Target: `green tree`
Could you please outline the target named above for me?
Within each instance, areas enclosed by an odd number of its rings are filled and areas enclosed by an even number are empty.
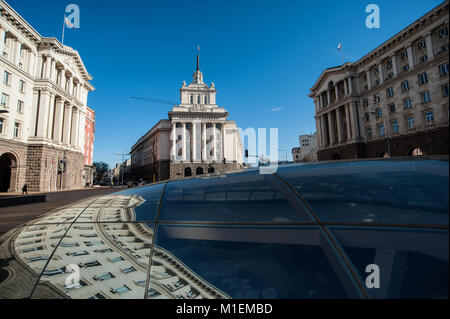
[[[96,179],[99,181],[101,181],[102,177],[107,173],[109,169],[109,165],[107,163],[103,162],[94,162],[93,165],[95,166],[96,172]]]

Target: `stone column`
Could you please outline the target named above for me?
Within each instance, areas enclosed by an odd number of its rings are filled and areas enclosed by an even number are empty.
[[[45,65],[45,77],[46,79],[50,79],[51,71],[51,65],[52,63],[51,58],[50,56],[46,56]]]
[[[408,60],[409,68],[411,69],[415,66],[413,50],[411,44],[407,46],[407,50]]]
[[[81,84],[79,81],[77,84],[76,94],[76,98],[80,100],[80,98]]]
[[[207,160],[206,147],[206,123],[202,123],[201,126],[202,124],[202,160],[205,161]]]
[[[0,25],[0,55],[3,55],[4,47],[5,31]]]
[[[434,47],[432,39],[432,34],[431,33],[427,33],[425,37],[427,53],[428,59],[432,59],[434,56]]]
[[[197,123],[195,122],[193,122],[192,125],[192,135],[191,142],[192,148],[191,146],[192,151],[191,162],[195,162],[197,160],[196,151],[196,127]]]
[[[379,73],[380,83],[381,85],[384,81],[384,74],[383,63],[380,63],[378,66]]]
[[[359,130],[359,123],[357,115],[356,104],[355,102],[350,102],[350,117],[352,125],[353,139],[355,139],[355,140],[360,137]]]
[[[72,130],[71,142],[70,144],[75,147],[78,147],[77,143],[79,130],[79,119],[80,113],[78,109],[79,108],[74,108],[73,111]]]
[[[322,109],[323,107],[323,99],[321,94],[319,94],[319,109]]]
[[[16,65],[20,65],[19,64],[21,57],[20,50],[21,52],[21,44],[19,40],[15,40],[15,46],[14,61]]]
[[[54,130],[53,128],[54,134],[54,140],[58,142],[62,142],[63,119],[64,113],[64,102],[61,98],[57,98],[55,102],[55,117]]]
[[[50,79],[54,82],[56,82],[56,62],[53,58],[52,60],[51,65],[51,72]]]
[[[69,79],[68,92],[71,96],[73,93],[73,76],[71,75],[70,74]]]
[[[338,101],[339,99],[339,92],[338,85],[336,82],[335,89],[335,101]]]
[[[184,121],[183,126],[183,134],[182,132],[183,140],[183,148],[182,155],[183,161],[186,161],[187,157],[187,151],[186,134],[186,124]]]
[[[346,119],[347,138],[347,140],[348,140],[352,139],[351,128],[350,113],[349,108],[349,104],[347,104],[344,106]]]
[[[372,83],[371,78],[370,69],[366,71],[367,81],[369,91],[372,87]]]
[[[338,135],[338,143],[340,143],[344,141],[344,135],[342,118],[340,110],[340,107],[335,110],[336,112],[337,129]]]
[[[344,79],[344,92],[345,96],[348,96],[349,94],[348,83],[348,79]]]
[[[38,121],[37,126],[38,124],[37,136],[40,137],[45,138],[47,135],[48,113],[49,109],[50,97],[50,93],[46,91],[41,91],[40,102],[39,108]]]
[[[176,124],[174,121],[172,124],[172,147],[171,152],[172,160],[173,162],[176,158],[176,144],[177,146],[176,139]]]
[[[349,95],[352,95],[353,93],[353,82],[352,77],[349,77],[348,79],[348,83]]]
[[[65,70],[63,67],[61,70],[61,77],[60,82],[61,80],[60,86],[64,91],[65,89],[66,81],[66,77]]]
[[[221,158],[225,160],[225,130],[224,123],[221,123]]]
[[[330,105],[331,103],[331,95],[330,90],[327,90],[327,105]]]
[[[398,75],[397,62],[397,56],[394,54],[392,58],[392,66],[394,77]]]
[[[64,105],[64,118],[63,137],[63,143],[67,145],[71,144],[70,143],[71,137],[72,117],[72,106],[68,103]]]
[[[49,112],[48,121],[47,138],[52,139],[53,125],[54,113],[55,103],[54,105],[55,97],[53,93],[50,94]]]
[[[328,128],[327,122],[325,118],[328,115],[323,115],[322,117],[321,115],[322,126],[323,140],[323,144],[324,146],[329,145],[329,141]]]
[[[330,145],[335,144],[336,142],[335,136],[334,123],[332,116],[332,111],[331,111],[327,113],[328,119],[328,126],[330,141]]]
[[[316,130],[318,133],[318,145],[321,149],[322,145],[322,136],[321,127],[320,118],[316,117],[315,119],[316,123]]]
[[[217,143],[216,138],[217,134],[216,129],[216,123],[213,123],[213,160],[216,161],[217,159]]]

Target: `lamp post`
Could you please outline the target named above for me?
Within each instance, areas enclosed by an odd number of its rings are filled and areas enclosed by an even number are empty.
[[[386,115],[382,115],[383,119],[383,122],[385,127],[385,131],[387,147],[387,153],[388,157],[391,157],[390,145],[389,134],[389,130],[388,121]],[[375,112],[369,112],[372,114],[379,115]]]

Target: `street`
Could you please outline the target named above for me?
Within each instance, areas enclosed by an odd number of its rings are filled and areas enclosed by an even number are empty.
[[[20,205],[0,208],[0,236],[4,233],[13,228],[52,210],[91,196],[102,195],[120,191],[122,188],[114,187],[103,187],[97,188],[68,191],[44,193],[46,194],[46,202],[37,203],[24,205]]]

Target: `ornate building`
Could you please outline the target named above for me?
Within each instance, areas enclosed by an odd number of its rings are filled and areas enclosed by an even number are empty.
[[[85,185],[93,185],[94,174],[95,170],[93,164],[93,151],[94,147],[95,125],[95,111],[88,107],[86,109],[85,127],[84,148],[84,166],[85,164],[84,179]]]
[[[3,77],[0,87],[0,191],[18,191],[27,183],[29,191],[49,191],[84,187],[84,139],[88,92],[95,90],[89,82],[92,78],[87,71],[78,52],[69,46],[63,45],[56,39],[43,37],[4,1],[0,0],[0,72]],[[59,169],[57,164],[65,160],[65,166]]]
[[[136,179],[142,179],[150,181],[179,178],[217,172],[225,172],[242,169],[243,157],[243,148],[239,133],[235,122],[227,120],[228,112],[216,104],[216,91],[214,83],[209,86],[203,82],[203,74],[199,68],[199,57],[197,54],[197,68],[193,75],[193,81],[188,86],[184,81],[180,90],[181,100],[180,105],[175,105],[169,113],[169,120],[161,120],[132,147],[131,152],[132,176]]]
[[[448,33],[449,21],[448,0],[441,4],[354,63],[348,63],[324,70],[314,85],[309,96],[314,99],[316,115],[316,125],[319,136],[319,160],[329,160],[333,159],[395,156],[448,154],[449,88],[449,38]]]

